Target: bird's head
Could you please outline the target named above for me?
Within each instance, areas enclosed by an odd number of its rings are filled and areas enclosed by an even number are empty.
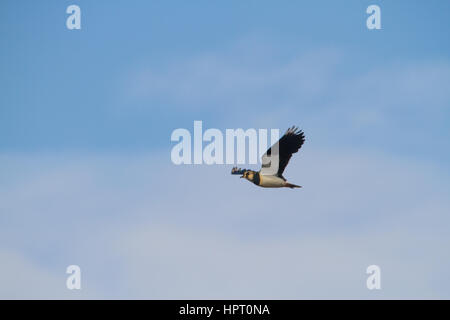
[[[242,174],[243,175],[239,177],[241,178],[244,178],[250,181],[253,181],[255,176],[256,171],[245,169],[241,169],[236,167],[232,169],[231,174],[238,175]]]
[[[253,182],[255,174],[255,172],[251,170],[246,170],[241,177]]]

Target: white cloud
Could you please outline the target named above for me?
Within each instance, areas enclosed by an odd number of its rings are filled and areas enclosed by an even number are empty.
[[[309,102],[320,97],[331,86],[340,56],[340,52],[330,49],[311,52],[303,52],[286,60],[277,61],[266,51],[259,51],[261,47],[257,46],[250,49],[241,45],[232,49],[233,54],[212,52],[180,61],[175,61],[166,65],[140,67],[138,71],[132,72],[129,76],[132,80],[126,87],[130,96],[139,99],[161,99],[166,102],[184,108],[188,105],[190,110],[215,108],[219,106],[235,111],[240,108],[251,109],[275,109],[288,105],[289,107],[298,106],[298,102]]]
[[[247,112],[276,110],[287,108],[291,112],[299,111],[304,116],[337,109],[344,114],[369,109],[392,115],[391,108],[408,112],[426,112],[430,110],[447,108],[450,97],[448,89],[450,85],[450,62],[445,60],[439,61],[387,61],[382,65],[371,64],[361,65],[356,73],[352,68],[352,61],[359,54],[343,48],[322,48],[306,51],[301,48],[293,47],[286,53],[287,47],[278,48],[253,42],[246,45],[242,43],[217,51],[155,65],[139,66],[127,76],[127,82],[124,86],[129,96],[138,99],[162,101],[169,107],[176,107],[188,110],[225,108],[231,111],[243,110]]]
[[[376,298],[439,298],[448,297],[449,293],[443,290],[448,283],[445,279],[445,267],[433,265],[433,261],[441,258],[441,264],[448,266],[449,259],[434,250],[423,250],[424,246],[434,246],[437,239],[428,236],[417,241],[417,234],[380,230],[344,235],[315,236],[302,234],[254,240],[241,239],[235,235],[197,228],[157,225],[149,223],[130,230],[120,238],[120,246],[127,263],[128,282],[135,297],[165,299],[225,299],[230,298],[247,299]],[[365,286],[367,276],[365,270],[371,264],[380,265],[382,272],[382,291],[369,291]],[[436,278],[445,283],[435,283]],[[447,239],[441,244],[448,245]]]
[[[177,112],[178,123],[185,123],[186,119],[199,120],[214,119],[214,124],[205,123],[205,128],[209,126],[271,128],[275,127],[284,128],[297,124],[308,130],[309,138],[314,137],[316,146],[327,148],[337,144],[350,147],[369,145],[374,148],[399,154],[412,154],[420,147],[425,156],[448,157],[447,145],[448,133],[446,122],[450,100],[450,60],[386,61],[382,64],[364,63],[360,53],[344,48],[322,48],[306,51],[298,47],[279,47],[252,43],[248,45],[240,43],[222,50],[176,60],[170,60],[164,64],[139,66],[124,77],[125,99],[123,106],[144,105],[155,112]]]
[[[30,156],[2,158],[5,170],[15,168],[28,173],[22,177],[7,176],[0,185],[2,217],[0,236],[2,243],[8,243],[7,251],[21,254],[3,254],[2,260],[11,261],[3,267],[3,296],[20,296],[67,297],[58,289],[66,266],[73,263],[81,266],[88,286],[82,293],[98,297],[141,298],[370,298],[450,297],[445,275],[450,263],[444,249],[448,247],[450,239],[447,232],[449,203],[449,180],[442,168],[433,164],[388,156],[328,150],[315,150],[306,144],[285,171],[289,180],[305,187],[299,190],[279,190],[259,189],[247,182],[230,175],[228,166],[173,166],[164,156],[152,155],[116,156],[112,155],[69,158],[36,157],[30,162]],[[382,292],[369,292],[365,287],[365,268],[370,264],[378,264],[382,269]],[[20,269],[21,278],[35,281],[34,292],[28,293],[27,281],[4,276]]]
[[[80,299],[93,298],[96,296],[93,289],[85,290],[82,286],[81,290],[69,290],[66,286],[66,280],[69,275],[65,274],[66,266],[62,266],[58,271],[50,269],[48,265],[41,266],[35,262],[26,255],[14,250],[0,248],[0,299]]]

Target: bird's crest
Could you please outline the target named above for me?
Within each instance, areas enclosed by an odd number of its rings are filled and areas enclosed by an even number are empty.
[[[235,167],[233,168],[232,169],[231,174],[238,175],[243,174],[247,171],[249,170],[247,169],[243,169]]]

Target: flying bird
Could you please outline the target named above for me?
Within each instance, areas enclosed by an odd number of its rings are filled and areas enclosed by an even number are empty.
[[[301,186],[289,183],[283,176],[283,173],[293,154],[299,150],[305,141],[304,133],[296,127],[294,126],[287,130],[285,134],[271,147],[266,152],[262,157],[262,166],[261,170],[257,172],[252,170],[242,169],[235,167],[232,169],[231,174],[236,175],[242,174],[241,178],[244,178],[258,186],[269,188],[280,188],[284,187],[293,188],[301,188]]]

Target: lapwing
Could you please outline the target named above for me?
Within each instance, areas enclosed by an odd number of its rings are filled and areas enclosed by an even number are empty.
[[[280,188],[284,187],[293,188],[301,188],[301,186],[289,183],[283,176],[283,173],[287,165],[293,154],[299,150],[305,141],[304,133],[296,127],[294,126],[287,130],[285,134],[270,148],[266,152],[262,157],[262,166],[261,170],[257,172],[252,170],[242,169],[235,167],[232,169],[231,174],[238,175],[242,174],[241,178],[244,178],[258,186],[268,188]]]

